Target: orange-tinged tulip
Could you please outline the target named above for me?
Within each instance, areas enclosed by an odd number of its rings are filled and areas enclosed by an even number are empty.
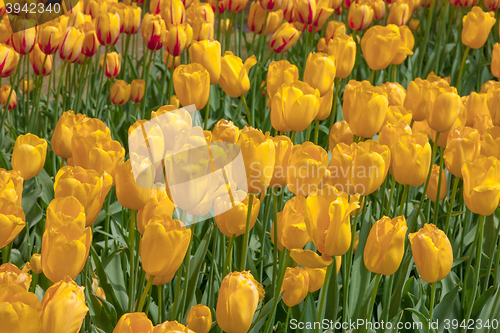
[[[150,197],[151,193],[151,189],[142,188],[137,185],[132,169],[131,159],[130,159],[125,162],[121,161],[117,164],[115,176],[116,188],[116,193],[118,200],[123,207],[133,210],[138,210],[144,207],[144,206]],[[141,179],[141,183],[153,183],[154,175],[150,173],[143,173],[140,175]],[[151,170],[151,167],[146,170]]]
[[[496,21],[495,16],[493,12],[485,13],[482,8],[478,6],[474,6],[470,12],[463,17],[463,27],[461,36],[463,44],[473,49],[478,49],[484,45],[488,37],[490,32]]]
[[[30,293],[21,286],[13,284],[9,285],[4,284],[0,286],[0,318],[2,318],[2,330],[5,332],[25,332],[29,333],[40,332],[41,323],[40,320],[40,303],[34,293]]]
[[[344,93],[343,111],[345,120],[349,123],[350,128],[353,134],[366,138],[371,138],[379,131],[383,124],[386,117],[388,106],[388,100],[385,92],[382,88],[373,86],[367,81],[359,82],[351,80],[346,87]]]
[[[454,87],[440,87],[436,84],[432,84],[429,90],[423,98],[423,100],[418,107],[427,107],[427,119],[429,127],[434,130],[440,132],[446,132],[453,126],[459,115],[459,111],[463,106],[461,100]]]
[[[221,74],[219,84],[226,94],[234,98],[239,97],[247,92],[250,88],[250,81],[248,75],[249,70],[258,62],[253,54],[250,58],[249,56],[243,64],[242,59],[236,56],[230,51],[226,51],[225,55],[221,60]]]
[[[349,146],[353,143],[353,139],[354,139],[352,131],[351,131],[348,123],[344,120],[334,123],[330,130],[329,137],[329,149],[330,151],[334,149],[336,145],[342,142]]]
[[[46,140],[42,139],[35,135],[29,133],[25,135],[20,135],[16,140],[13,151],[11,161],[13,169],[19,172],[23,179],[27,180],[32,178],[39,174],[45,163],[47,148],[47,144]]]
[[[271,122],[273,127],[277,130],[285,132],[293,130],[299,132],[305,130],[316,117],[319,111],[320,103],[320,94],[318,90],[313,88],[307,83],[299,81],[294,81],[289,84],[285,83],[280,86],[272,98],[271,107]]]
[[[309,234],[319,252],[330,257],[343,255],[348,251],[351,241],[351,234],[350,213],[359,207],[358,202],[351,197],[351,203],[345,193],[338,196],[331,196],[313,193],[306,199],[306,204],[305,223]]]
[[[310,292],[314,292],[318,290],[323,286],[326,274],[326,268],[311,268],[305,267],[305,269],[309,276],[309,286],[308,291]],[[339,270],[341,265],[337,265],[337,274]]]
[[[216,316],[218,325],[224,332],[233,333],[240,333],[247,332],[251,325],[253,317],[260,301],[264,296],[264,291],[262,287],[254,278],[248,270],[243,272],[233,272],[228,274],[222,281],[216,307]]]
[[[419,274],[424,281],[428,283],[431,283],[439,281],[445,278],[450,271],[453,263],[453,251],[449,240],[445,233],[434,225],[432,224],[424,224],[424,226],[417,232],[409,234],[409,238],[411,245],[413,258],[418,270]]]
[[[404,108],[411,112],[413,120],[416,122],[422,121],[427,119],[427,109],[424,105],[424,97],[430,89],[431,82],[424,80],[420,78],[416,78],[415,80],[410,82],[407,89],[406,97],[404,103]]]
[[[462,165],[468,162],[473,162],[479,154],[480,148],[481,146],[481,154],[488,156],[492,156],[488,154],[484,154],[484,146],[480,144],[480,135],[478,131],[469,127],[462,128],[457,128],[451,131],[448,136],[448,140],[444,152],[444,160],[447,170],[456,177],[462,178]],[[485,142],[492,142],[491,136],[485,135]],[[488,151],[488,145],[485,150]]]
[[[60,30],[56,26],[45,25],[39,30],[38,43],[41,50],[44,54],[48,54],[50,55],[56,53],[62,40],[62,35]]]
[[[29,59],[33,69],[36,75],[47,76],[52,72],[53,66],[52,55],[47,55],[41,51],[37,43],[29,55]]]
[[[480,154],[484,156],[488,157],[492,156],[498,159],[500,156],[500,127],[496,126],[485,131],[484,135],[480,144]],[[479,151],[479,144],[478,149]]]
[[[48,288],[42,300],[42,310],[41,314],[42,326],[40,333],[75,333],[79,331],[83,323],[84,318],[89,310],[85,303],[86,303],[84,291],[84,287],[80,287],[73,281],[69,277],[65,277],[64,279]]]
[[[496,43],[493,47],[491,62],[491,71],[493,75],[497,78],[500,78],[500,43]]]
[[[299,71],[297,67],[286,60],[281,60],[279,61],[272,61],[269,65],[268,72],[267,70],[266,89],[267,93],[270,99],[277,93],[281,85],[285,84],[283,83],[289,84],[295,81],[298,81],[299,75]]]
[[[173,76],[173,80],[175,92],[179,99],[180,103],[184,106],[195,104],[197,110],[202,110],[208,102],[210,90],[210,77],[209,72],[201,65],[196,63],[192,63],[187,65],[182,65],[176,68]]]
[[[76,124],[86,120],[86,116],[83,114],[76,114],[70,110],[63,113],[59,119],[52,135],[51,143],[51,147],[55,154],[62,158],[67,159],[72,157],[72,151],[71,142],[73,135],[73,129]]]
[[[408,26],[404,25],[399,27],[400,32],[401,36],[402,45],[396,53],[390,64],[397,65],[402,63],[406,60],[407,56],[414,54],[412,50],[415,43],[415,39],[412,32]]]
[[[387,24],[394,24],[400,26],[406,25],[410,19],[411,15],[412,15],[414,3],[410,0],[397,0],[389,5],[389,14],[387,20]]]
[[[374,11],[372,7],[368,4],[364,2],[353,2],[349,8],[348,17],[348,23],[350,28],[357,31],[367,29],[371,25],[374,15]]]
[[[180,266],[186,254],[191,238],[191,229],[186,229],[179,220],[175,220],[167,215],[155,215],[147,224],[142,238],[140,244],[140,254],[144,269],[147,274],[157,277],[163,277],[163,283],[168,283],[174,276],[177,270]],[[171,256],[165,256],[161,253],[171,253]]]
[[[173,68],[177,68],[181,63],[181,57],[179,56],[175,57],[171,55],[166,51],[164,51],[163,56],[163,61],[168,70],[170,70]]]
[[[283,292],[282,299],[287,306],[291,307],[296,305],[300,303],[304,300],[307,295],[309,287],[309,276],[308,272],[304,269],[300,267],[287,267],[282,286],[281,292]]]
[[[131,88],[130,84],[129,84],[122,80],[118,80],[113,83],[113,84],[110,89],[110,99],[113,104],[118,106],[126,104],[130,98]]]
[[[398,141],[399,137],[405,134],[410,134],[413,132],[407,123],[401,122],[394,124],[389,122],[384,125],[379,132],[378,140],[381,144],[391,148],[393,144]]]
[[[23,187],[24,180],[17,171],[13,170],[8,171],[4,169],[0,168],[0,198],[6,199],[11,202],[16,204],[17,206],[21,206]]]
[[[83,43],[85,38],[85,34],[78,29],[74,27],[68,27],[66,31],[63,34],[62,40],[60,45],[59,52],[60,59],[64,61],[69,63],[73,63],[77,61],[82,51]]]
[[[310,53],[307,59],[304,73],[304,77],[303,81],[308,84],[312,87],[319,90],[321,96],[326,95],[330,90],[333,85],[333,82],[335,78],[336,71],[334,57],[325,53]]]
[[[104,74],[109,78],[114,78],[118,76],[121,70],[121,54],[119,54],[115,52],[110,52],[112,53],[108,53],[105,55],[101,56],[100,63],[104,71]]]
[[[332,156],[329,168],[332,185],[336,187],[339,191],[344,191],[350,194],[357,193],[363,195],[367,195],[372,193],[381,186],[386,176],[389,169],[391,158],[391,152],[387,146],[383,146],[378,141],[368,140],[358,144],[354,143],[349,146],[343,143],[338,143],[332,151]]]
[[[269,44],[272,50],[277,53],[282,53],[287,51],[297,42],[299,38],[301,33],[291,23],[285,22],[277,29],[271,38]],[[294,1],[290,0],[288,1]]]
[[[148,223],[153,220],[154,214],[161,215],[165,215],[172,216],[175,209],[175,205],[173,203],[167,195],[166,191],[162,189],[152,190],[151,195],[144,206],[138,210],[137,217],[137,228],[141,235],[144,234],[145,228]]]
[[[180,25],[171,27],[166,33],[164,39],[165,48],[170,54],[174,56],[178,56],[190,45],[193,35],[193,31],[190,25]]]
[[[14,49],[7,45],[0,44],[0,77],[8,77],[16,71],[20,58],[18,53]]]
[[[78,200],[85,208],[86,226],[90,226],[96,219],[100,211],[105,198],[111,187],[113,181],[111,176],[106,173],[99,173],[94,170],[86,170],[80,167],[64,166],[58,172],[55,178],[54,188],[55,194],[55,198],[75,196]]]
[[[174,332],[191,333],[195,333],[194,331],[181,324],[176,321],[166,321],[161,324],[155,326],[153,329],[152,333],[167,333]]]
[[[379,86],[386,92],[388,100],[390,106],[396,105],[403,106],[406,98],[406,89],[398,83],[396,82],[387,82]]]
[[[288,169],[289,159],[293,145],[289,137],[283,135],[281,136],[277,136],[270,138],[273,140],[275,147],[275,164],[272,178],[270,184],[270,188],[281,188],[287,185],[287,174],[286,170]]]
[[[98,41],[103,45],[108,46],[115,45],[118,40],[120,33],[120,27],[121,27],[119,15],[107,12],[103,12],[98,16],[96,23],[96,29]]]
[[[399,27],[393,24],[390,24],[386,26],[374,26],[368,29],[366,33],[363,36],[361,42],[361,48],[366,61],[372,70],[376,70],[385,69],[393,60],[397,53],[412,54],[412,52],[408,47],[404,45]]]
[[[364,253],[363,257],[365,265],[369,271],[379,274],[390,275],[395,273],[399,267],[405,251],[404,245],[407,231],[406,221],[404,216],[399,216],[392,219],[390,217],[384,216],[373,225],[371,229],[364,248]]]
[[[235,173],[233,176],[235,181],[240,188],[247,189],[249,193],[259,193],[265,191],[268,187],[272,178],[275,162],[275,146],[272,140],[269,136],[269,132],[263,134],[261,130],[245,127],[240,133],[237,143],[241,150],[243,157],[245,167],[246,175],[241,173]]]
[[[293,193],[297,195],[307,196],[314,191],[316,191],[327,170],[328,158],[328,153],[321,147],[310,142],[305,142],[305,143],[297,145],[292,148],[287,171],[287,185],[289,190]]]
[[[236,201],[234,208],[230,199],[223,197],[216,198],[214,202],[215,220],[220,231],[225,235],[230,238],[234,235],[236,237],[245,233],[246,227],[246,218],[248,213],[249,201],[249,195],[242,191],[232,192],[235,201]],[[250,223],[250,231],[253,227],[257,219],[260,209],[260,201],[258,197],[254,197],[252,203],[252,207]]]
[[[30,262],[25,264],[22,270],[17,267],[11,263],[6,263],[0,266],[0,285],[18,285],[28,291],[32,280],[31,274],[27,273],[31,270]]]
[[[73,279],[80,273],[84,266],[87,259],[92,239],[92,233],[91,228],[85,228],[83,231],[78,225],[70,223],[57,229],[49,229],[44,232],[42,246],[42,267],[45,276],[54,283],[61,281],[66,275]]]
[[[139,103],[140,102],[144,99],[145,93],[145,81],[141,79],[134,79],[130,84],[131,91],[130,92],[130,100],[135,103]]]
[[[13,87],[5,85],[7,86],[2,86],[0,89],[0,104],[3,104],[7,102],[8,99],[8,110],[12,110],[13,109],[17,106],[18,103],[16,91],[11,89]],[[10,100],[9,98],[10,95]]]
[[[30,260],[30,262],[31,270],[32,270],[34,274],[41,274],[43,271],[41,263],[41,254],[36,253],[34,254],[33,254]]]
[[[391,163],[393,175],[398,183],[415,187],[422,185],[426,180],[429,169],[431,158],[431,148],[428,141],[428,137],[423,134],[417,133],[412,134],[404,134],[399,137],[398,141],[394,143],[391,149],[392,162]]]
[[[499,161],[494,157],[485,157],[480,155],[472,162],[466,162],[462,167],[462,174],[464,182],[464,188],[463,193],[464,197],[464,201],[468,209],[477,214],[488,216],[492,214],[498,205],[500,198],[500,172]]]
[[[212,317],[210,308],[202,304],[197,304],[199,305],[192,306],[188,313],[186,321],[186,327],[198,333],[207,333],[210,331],[212,323]]]
[[[52,200],[47,209],[47,215],[45,227],[46,230],[53,228],[54,229],[71,224],[77,225],[81,230],[85,229],[86,223],[85,210],[84,206],[80,203],[76,197],[72,196],[60,197]]]
[[[193,42],[189,49],[189,53],[191,62],[201,64],[209,72],[210,76],[210,84],[214,84],[218,83],[220,78],[221,72],[221,47],[219,42],[215,40],[204,40],[197,42]]]
[[[223,119],[221,119],[214,125],[214,129],[212,131],[212,142],[225,142],[236,143],[238,140],[240,132],[239,128],[232,123],[234,122]]]
[[[426,194],[429,199],[434,202],[443,200],[445,198],[447,190],[447,181],[446,174],[445,170],[441,168],[437,165],[433,164],[431,173],[431,177],[429,183]],[[439,199],[437,194],[438,192],[439,176],[441,170],[441,184],[439,190]]]
[[[134,312],[136,313],[127,313],[122,316],[119,320],[112,333],[130,332],[131,333],[153,333],[153,325],[145,313]]]
[[[336,73],[336,78],[347,78],[350,74],[354,66],[356,58],[356,44],[351,36],[349,36],[344,33],[336,33],[332,40],[328,41],[327,52],[328,54],[333,56],[335,61]]]
[[[277,221],[274,222],[271,231],[271,239],[274,244],[274,231],[277,225],[278,230],[277,231],[278,248],[281,252],[284,246],[287,250],[298,249],[302,249],[305,245],[311,241],[304,221],[306,198],[301,196],[296,196],[286,202],[282,212],[279,212],[277,216]]]

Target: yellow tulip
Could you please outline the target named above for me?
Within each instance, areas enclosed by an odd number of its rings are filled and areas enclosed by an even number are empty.
[[[291,307],[297,305],[303,301],[307,295],[309,287],[309,276],[308,272],[304,269],[300,267],[287,267],[282,286],[281,292],[283,292],[282,299],[287,306]]]
[[[62,35],[60,30],[56,26],[45,25],[39,30],[38,43],[39,47],[44,54],[50,55],[56,53],[59,47],[60,43],[62,39]]]
[[[180,55],[191,43],[193,35],[193,31],[190,25],[184,25],[172,26],[165,34],[164,41],[165,48],[168,52],[170,54],[176,57]]]
[[[16,91],[14,89],[13,91],[11,86],[2,86],[0,89],[0,104],[4,104],[9,99],[8,106],[8,110],[12,110],[13,109],[17,106],[18,103]],[[10,96],[10,100],[9,97],[9,95]]]
[[[301,33],[291,24],[287,22],[285,22],[277,29],[270,39],[269,44],[272,50],[277,53],[282,53],[287,51],[297,42],[299,38]],[[290,0],[288,1],[294,1]]]
[[[199,305],[192,306],[187,315],[186,323],[186,327],[198,333],[207,333],[210,331],[212,323],[212,317],[210,308],[201,304],[197,304]]]
[[[330,7],[330,0],[317,0],[316,3],[316,11],[314,20],[312,24],[312,25],[315,29],[316,32],[321,31],[322,28],[326,22],[332,15],[334,13],[334,9]]]
[[[287,171],[287,185],[289,190],[296,195],[308,196],[312,192],[317,190],[321,181],[327,172],[328,154],[323,148],[310,142],[305,142],[302,144],[296,145],[292,148]]]
[[[220,231],[229,238],[233,236],[237,237],[245,233],[246,227],[246,218],[248,214],[249,200],[249,195],[242,191],[232,192],[235,201],[237,202],[233,208],[231,200],[227,200],[227,198],[221,197],[215,198],[214,203],[215,220]],[[260,201],[258,197],[253,197],[252,208],[250,222],[250,231],[253,227],[259,214],[260,208]]]
[[[80,167],[65,166],[60,169],[56,175],[54,185],[55,198],[70,197],[75,196],[84,207],[86,220],[85,226],[89,226],[93,224],[97,218],[107,194],[112,186],[113,180],[111,176],[104,172],[98,172],[94,170],[87,170]]]
[[[18,53],[14,49],[8,45],[0,44],[0,77],[8,77],[16,71],[19,61],[20,57]]]
[[[212,138],[212,142],[222,142],[237,143],[240,133],[240,131],[238,127],[234,125],[232,121],[229,121],[224,119],[220,119],[214,126],[214,128],[212,131],[213,136]]]
[[[133,5],[129,7],[127,13],[126,11],[124,28],[123,32],[127,34],[133,34],[137,33],[140,29],[141,17],[142,12],[141,7],[138,7],[135,2]]]
[[[427,190],[426,194],[429,199],[434,202],[443,200],[445,198],[447,190],[447,184],[446,171],[441,168],[437,165],[435,163],[432,167],[431,176]],[[438,192],[439,174],[441,170],[441,183],[439,191],[439,199],[437,194]]]
[[[485,43],[488,37],[490,32],[496,21],[494,12],[485,13],[482,8],[478,6],[474,6],[471,11],[464,16],[462,20],[463,22],[463,27],[461,35],[462,41],[463,44],[473,49],[477,49],[482,47]]]
[[[127,313],[123,315],[119,320],[112,333],[130,332],[131,333],[153,333],[153,325],[145,313],[134,312],[136,313]]]
[[[413,1],[407,0],[398,0],[393,2],[389,6],[389,14],[387,20],[387,24],[394,24],[400,26],[406,25],[408,22],[412,14],[414,5]]]
[[[152,333],[169,333],[174,332],[191,333],[195,333],[194,331],[177,322],[178,321],[166,321],[161,324],[154,327]]]
[[[34,254],[33,254],[30,260],[30,265],[32,270],[34,274],[41,274],[43,271],[41,263],[41,254],[37,253],[36,253]]]
[[[304,74],[304,82],[309,84],[312,87],[319,90],[321,96],[326,95],[330,90],[333,85],[333,82],[335,78],[336,70],[335,65],[334,56],[328,55],[324,53],[310,53],[307,59]]]
[[[4,169],[0,168],[0,191],[1,193],[0,197],[4,198],[14,203],[18,206],[22,206],[21,205],[23,190],[23,185],[24,181],[18,171],[12,170],[8,171]]]
[[[99,16],[96,21],[96,30],[98,41],[103,45],[108,46],[115,45],[118,40],[120,33],[120,19],[119,15],[107,12],[102,12]]]
[[[316,15],[317,6],[316,5],[316,0],[290,0],[294,1],[295,15],[296,20],[301,23],[309,25],[313,23]]]
[[[412,54],[412,51],[404,45],[399,28],[395,24],[390,24],[386,26],[374,26],[368,29],[361,39],[361,48],[364,56],[369,66],[373,70],[378,70],[385,69],[393,60],[397,53]]]
[[[332,55],[335,61],[336,73],[336,77],[344,79],[348,77],[353,69],[356,57],[356,44],[351,36],[349,36],[344,33],[336,32],[334,37],[328,42],[327,49],[327,54]]]
[[[121,54],[119,54],[115,52],[111,52],[101,56],[100,63],[101,66],[104,71],[104,74],[109,78],[114,78],[118,76],[121,70]]]
[[[469,127],[464,127],[463,129],[457,128],[451,131],[448,136],[448,140],[444,154],[444,160],[446,168],[456,177],[462,178],[462,166],[467,162],[473,162],[479,154],[480,148],[480,135],[478,131]],[[491,142],[490,140],[491,136],[486,135],[484,140],[487,142]],[[481,153],[484,154],[484,146],[481,149]],[[487,156],[492,156],[488,154],[485,154]]]
[[[277,225],[278,230],[277,231],[278,248],[281,252],[284,246],[287,250],[298,249],[302,249],[305,245],[311,241],[304,221],[306,198],[301,196],[296,196],[286,202],[282,212],[279,212],[277,216],[277,221],[274,222],[271,231],[271,239],[274,244],[274,231]]]
[[[412,32],[408,26],[402,24],[399,28],[401,36],[402,46],[397,50],[395,55],[390,64],[397,65],[403,63],[406,59],[408,55],[412,55],[413,53],[412,49],[413,49],[415,43],[415,39]]]
[[[113,84],[110,89],[110,99],[113,104],[119,106],[126,104],[130,98],[131,88],[130,84],[122,80],[118,80],[113,83]]]
[[[175,205],[173,203],[167,195],[166,191],[162,189],[158,189],[156,190],[152,190],[151,194],[145,205],[140,209],[138,210],[137,217],[137,228],[141,235],[144,234],[145,228],[147,224],[151,221],[155,214],[172,216],[175,209]]]
[[[11,161],[13,169],[19,172],[25,181],[26,180],[33,178],[41,172],[45,163],[47,148],[47,143],[45,139],[42,139],[35,135],[29,133],[25,135],[21,135],[16,139],[12,156]]]
[[[344,120],[334,123],[330,130],[329,137],[329,149],[330,151],[334,149],[336,145],[342,142],[349,146],[353,143],[353,134],[350,128],[348,123]]]
[[[428,173],[431,160],[431,147],[428,140],[428,137],[422,134],[412,133],[414,134],[404,134],[400,136],[397,142],[395,142],[391,148],[391,153],[392,159],[391,163],[393,175],[398,183],[415,187],[422,185],[426,180]]]
[[[386,92],[388,98],[389,106],[394,106],[396,105],[403,106],[406,98],[406,89],[398,83],[396,82],[387,82],[379,86]]]
[[[202,110],[206,105],[208,101],[210,92],[210,76],[208,71],[201,65],[196,63],[186,65],[182,65],[176,68],[173,76],[173,80],[175,92],[179,99],[180,103],[184,106],[188,106],[192,104],[195,104],[197,110]]]
[[[262,2],[252,2],[250,5],[247,23],[248,29],[256,34],[260,34],[262,33],[267,36],[275,32],[281,24],[283,20],[283,11],[281,10],[272,11],[268,12],[261,6]],[[264,21],[265,23],[265,28],[264,32],[262,31],[264,28]],[[267,14],[267,20],[265,19]]]
[[[73,63],[77,61],[82,51],[83,45],[85,38],[85,34],[78,29],[74,27],[68,27],[66,31],[63,32],[63,37],[59,49],[59,55],[60,59],[64,61],[69,63]]]
[[[264,291],[262,287],[253,277],[249,272],[233,272],[225,276],[221,284],[216,309],[216,313],[217,323],[224,332],[231,333],[243,333],[248,331],[250,327],[259,302],[263,297]]]
[[[496,43],[493,47],[491,62],[491,71],[493,75],[497,78],[500,78],[500,43]]]
[[[71,224],[77,225],[81,230],[85,229],[86,223],[85,210],[84,206],[80,203],[76,197],[72,196],[62,197],[53,199],[48,206],[46,216],[47,214],[45,228],[47,230],[52,228],[54,229]]]
[[[42,300],[42,310],[41,314],[42,326],[40,333],[75,333],[79,332],[85,317],[89,309],[85,303],[84,287],[80,287],[73,281],[69,277],[65,277],[64,279],[48,288]]]
[[[373,8],[371,7],[369,3],[363,2],[353,2],[349,8],[348,16],[347,18],[350,28],[357,31],[367,29],[371,24],[373,20],[374,12]]]
[[[226,94],[231,97],[236,98],[246,93],[250,88],[250,81],[248,75],[249,70],[257,63],[255,56],[248,57],[244,63],[243,63],[242,59],[236,56],[230,51],[226,51],[225,55],[221,60],[221,74],[219,84]]]
[[[171,29],[174,26],[180,25],[184,23],[185,17],[185,8],[183,3],[179,0],[165,0],[165,5],[161,9],[161,15],[165,22],[167,29]]]
[[[182,263],[187,251],[191,238],[191,229],[186,229],[179,220],[175,220],[166,215],[156,215],[147,224],[142,238],[140,244],[140,254],[144,270],[150,275],[161,277],[162,276],[168,276],[166,283],[171,280]],[[170,253],[171,255],[165,257],[164,253]]]
[[[6,263],[0,266],[0,285],[18,285],[28,291],[32,280],[32,276],[28,273],[31,269],[30,263],[25,264],[22,270],[18,268],[18,267],[11,263]]]
[[[431,283],[439,281],[445,278],[450,271],[453,263],[453,251],[449,240],[445,233],[432,224],[424,224],[424,226],[417,232],[409,234],[409,238],[411,245],[413,258],[419,273],[423,280],[428,283]]]
[[[404,103],[404,108],[411,112],[413,120],[417,122],[422,121],[427,119],[427,108],[422,105],[426,104],[423,101],[425,96],[429,90],[432,82],[418,78],[414,79],[416,80],[410,82],[407,89],[406,97]]]
[[[130,84],[131,91],[130,92],[130,100],[135,103],[139,103],[144,99],[145,93],[145,81],[141,79],[134,79]]]
[[[351,203],[346,195],[331,196],[312,193],[306,200],[305,223],[309,234],[317,250],[323,254],[331,257],[344,255],[347,252],[351,244],[351,234],[350,213],[359,207],[358,201],[351,197]]]
[[[290,84],[293,82],[298,81],[299,75],[299,71],[297,67],[286,60],[282,60],[278,61],[272,61],[269,66],[267,73],[266,84],[266,90],[270,100],[277,93],[281,85],[285,84]]]
[[[208,71],[210,79],[210,84],[215,84],[219,82],[221,73],[221,47],[219,41],[215,40],[201,40],[203,41],[193,42],[189,48],[189,52],[190,58],[192,63],[197,63],[201,65]]]
[[[404,245],[407,231],[406,221],[404,216],[399,216],[392,219],[386,216],[384,216],[373,225],[371,229],[364,248],[363,260],[367,269],[374,273],[386,275],[391,275],[395,273],[399,267],[405,251]]]
[[[42,244],[42,267],[45,276],[54,283],[61,281],[66,275],[73,279],[80,273],[84,266],[88,256],[90,247],[92,240],[92,233],[91,228],[85,228],[83,231],[78,225],[70,223],[70,224],[54,229],[48,229],[44,232]]]
[[[371,138],[379,131],[383,124],[386,117],[388,106],[388,100],[385,92],[382,88],[373,86],[367,81],[359,82],[351,80],[346,87],[344,93],[343,111],[345,120],[349,123],[350,128],[354,135],[360,136],[366,138]]]
[[[326,268],[311,268],[305,267],[305,269],[309,276],[309,286],[308,291],[310,292],[314,292],[318,290],[323,286],[326,274]],[[340,266],[337,261],[337,274],[340,269]],[[335,257],[338,258],[342,258],[340,257]]]
[[[462,174],[464,182],[464,188],[463,193],[464,197],[464,201],[468,209],[477,214],[488,216],[494,212],[500,201],[500,172],[499,161],[494,157],[485,157],[480,154],[474,161],[463,164],[462,169]]]
[[[29,54],[32,50],[37,40],[37,29],[36,22],[33,20],[19,19],[15,21],[15,25],[11,27],[14,32],[11,36],[9,45],[13,47],[16,52],[22,55]]]
[[[213,39],[214,37],[214,26],[213,22],[208,22],[201,17],[197,17],[193,20],[192,24],[193,32],[193,40],[196,41],[206,40]]]
[[[280,136],[272,137],[275,147],[275,164],[272,178],[270,184],[271,188],[281,188],[287,185],[286,178],[287,177],[286,173],[289,163],[289,159],[293,145],[289,137],[282,135],[284,136]]]
[[[39,44],[36,44],[32,51],[29,55],[29,59],[33,69],[36,75],[46,76],[50,74],[53,68],[53,64],[52,55],[47,55],[40,50]]]
[[[395,124],[389,122],[384,125],[379,132],[378,140],[381,144],[391,148],[393,144],[398,141],[400,136],[404,134],[411,134],[412,132],[411,128],[406,123],[402,122]]]
[[[451,128],[457,119],[462,103],[460,97],[457,93],[456,88],[449,86],[446,84],[441,85],[440,83],[432,83],[430,88],[427,92],[419,106],[427,109],[427,120],[430,128],[439,132],[445,132]]]
[[[0,286],[0,305],[0,318],[2,318],[2,332],[20,332],[35,333],[40,332],[41,324],[40,317],[41,305],[34,293],[29,293],[25,288],[15,284],[9,285],[4,284]]]

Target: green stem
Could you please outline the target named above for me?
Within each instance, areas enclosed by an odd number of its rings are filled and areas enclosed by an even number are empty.
[[[374,83],[373,82],[375,74],[375,70],[372,69],[370,74],[369,81],[373,86]]]
[[[442,174],[444,158],[443,150],[441,147],[440,152],[440,165],[438,179],[437,190],[436,197],[434,203],[434,224],[437,225],[439,212],[438,213],[439,207],[440,196],[441,186]]]
[[[406,197],[409,189],[409,185],[404,185],[404,188],[400,205],[399,210],[398,216],[400,216],[402,215],[405,204]]]
[[[467,46],[466,50],[463,56],[459,72],[456,85],[457,90],[460,95],[461,91],[460,89],[461,87],[461,79],[463,72],[464,67],[467,56],[470,50],[470,48],[471,47]]]
[[[152,285],[154,278],[154,277],[155,276],[151,275],[148,280],[147,284],[142,294],[138,307],[136,312],[142,312],[142,309],[144,305],[146,297]]]
[[[180,289],[182,274],[182,270],[180,267],[177,272],[176,283],[174,300],[173,309],[172,307],[171,321],[176,320],[177,304],[178,306],[179,299]]]
[[[226,255],[225,264],[224,264],[222,277],[226,277],[228,270],[230,273],[231,269],[231,264],[233,248],[235,237],[234,233],[230,239],[229,244],[227,248]]]
[[[135,210],[130,210],[131,215],[130,226],[129,236],[130,238],[130,266],[129,289],[129,312],[133,311],[132,310],[133,302],[133,288],[135,281],[134,277],[135,275],[134,268],[135,246]]]
[[[375,281],[371,296],[369,304],[367,309],[366,318],[366,322],[372,321],[371,320],[371,315],[373,310],[374,302],[375,304],[375,299],[377,295],[377,292],[379,284],[381,278],[381,274],[376,274]]]
[[[320,121],[318,120],[316,120],[315,123],[315,134],[314,143],[317,144],[318,144],[319,132],[319,125]]]
[[[455,179],[453,185],[452,193],[450,199],[449,206],[446,219],[444,232],[445,232],[446,236],[448,234],[449,228],[450,219],[452,214],[454,202],[460,179],[459,177],[455,177]]]
[[[241,99],[245,108],[246,113],[247,117],[247,121],[249,125],[253,127],[254,125],[253,121],[252,120],[251,114],[250,114],[248,106],[244,95],[241,95]]]
[[[162,92],[160,98],[160,106],[163,106],[164,98],[166,93],[165,92],[165,87],[167,83],[167,78],[168,66],[170,59],[170,54],[167,54],[167,61],[165,67],[164,75],[163,78],[163,82],[161,92]],[[167,94],[168,92],[168,87],[167,89]],[[170,81],[172,81],[171,79]]]
[[[285,327],[285,333],[287,333],[289,320],[290,316],[291,308],[293,307],[288,307],[287,314],[285,322],[286,326]]]
[[[334,267],[333,262],[327,269],[325,278],[324,283],[321,290],[321,296],[320,296],[318,312],[317,322],[321,322],[323,320],[324,314],[324,309],[326,300],[326,296],[328,289],[329,282],[333,273],[332,272]],[[319,327],[317,327],[315,331],[315,333],[319,333]],[[337,258],[332,258],[335,263],[336,259]]]
[[[254,194],[250,193],[249,192],[249,197],[247,215],[245,231],[245,235],[244,236],[242,254],[240,267],[240,271],[242,271],[245,269],[247,256],[247,250],[249,237],[250,229],[251,216],[253,204]]]
[[[436,287],[436,282],[432,282],[434,283],[431,283],[431,291],[430,300],[429,313],[429,317],[428,315],[429,321],[427,326],[429,329],[430,332],[430,323],[432,322],[434,306],[435,301]]]
[[[209,94],[209,98],[205,107],[205,111],[204,128],[206,130],[208,130],[208,124],[210,109],[210,96]]]
[[[268,319],[265,328],[264,332],[268,333],[272,332],[272,328],[274,321],[279,297],[277,296],[281,293],[281,289],[284,277],[288,263],[290,260],[290,253],[285,247],[282,251],[286,252],[286,256],[284,260],[283,259],[283,264],[280,268],[276,290],[275,288],[276,293],[273,298],[273,303],[271,316]]]
[[[333,105],[331,114],[330,119],[329,129],[331,129],[334,123],[335,123],[337,104],[338,95],[340,90],[341,78],[336,78],[336,80],[334,90]],[[330,150],[334,148],[333,147],[329,147]]]
[[[389,214],[391,210],[392,200],[395,187],[396,181],[395,177],[391,177],[393,178],[392,180],[391,187],[388,204],[387,204],[386,208],[385,215],[389,215]]]
[[[478,237],[476,257],[476,263],[474,269],[474,274],[475,272],[474,279],[473,288],[470,300],[468,307],[466,318],[466,323],[471,316],[472,310],[476,295],[479,283],[482,252],[483,243],[484,227],[484,221],[485,219],[483,215],[479,215],[478,228],[477,237]]]
[[[163,322],[163,285],[159,285],[157,286],[158,292],[158,324],[164,323]]]
[[[427,47],[428,39],[432,23],[433,13],[434,15],[434,10],[437,1],[432,1],[431,6],[428,12],[428,15],[425,30],[424,40],[422,44],[422,48],[420,49],[419,50],[419,58],[418,62],[417,73],[414,73],[414,77],[420,76],[421,72],[423,63],[425,55],[427,51]]]

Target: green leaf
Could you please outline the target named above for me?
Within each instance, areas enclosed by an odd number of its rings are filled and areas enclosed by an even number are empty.
[[[47,207],[54,198],[54,182],[52,178],[50,177],[45,169],[41,169],[43,170],[36,176],[39,181],[41,182],[41,186],[43,190],[41,197],[42,201],[44,202]]]
[[[441,300],[436,306],[434,311],[433,320],[438,320],[439,326],[439,331],[444,330],[445,319],[453,319],[450,315],[452,312],[454,303],[459,291],[459,285],[457,284],[453,289],[444,295]]]

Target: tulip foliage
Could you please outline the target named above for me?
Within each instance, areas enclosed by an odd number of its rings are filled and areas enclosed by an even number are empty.
[[[48,4],[0,2],[0,332],[28,333],[295,332],[423,332],[500,331],[500,85],[499,0],[175,0],[85,0]]]

